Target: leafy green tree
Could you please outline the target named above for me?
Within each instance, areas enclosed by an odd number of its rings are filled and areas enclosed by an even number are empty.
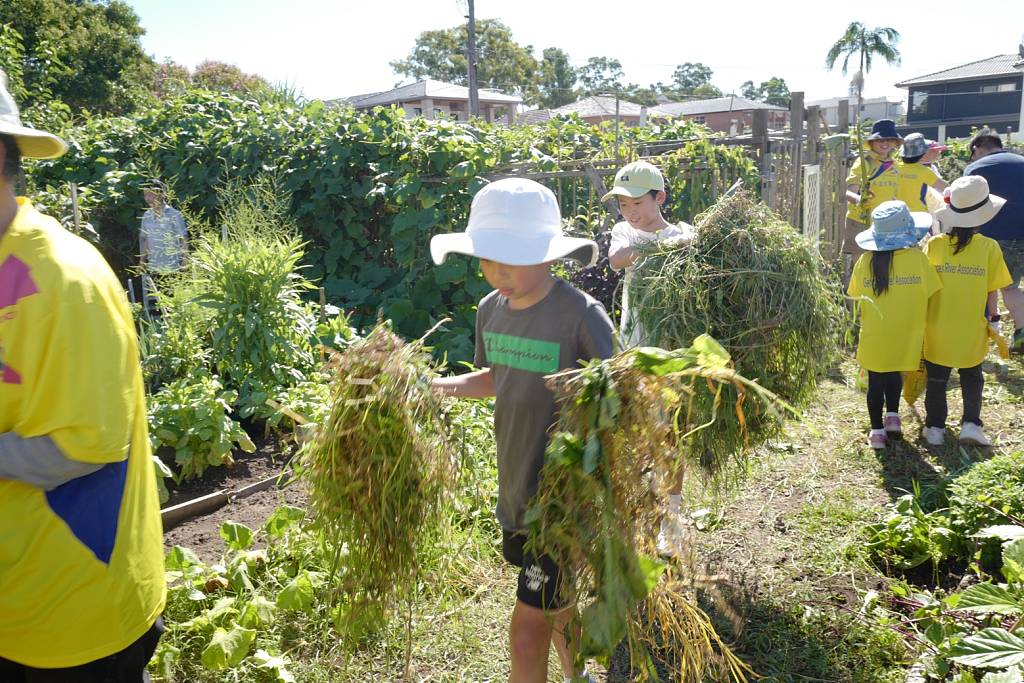
[[[741,87],[741,97],[750,100],[760,101],[777,106],[788,106],[790,98],[790,91],[784,80],[773,76],[769,81],[763,82],[758,86],[755,87],[752,81],[745,82]]]
[[[618,60],[605,57],[591,57],[585,66],[580,69],[578,79],[586,95],[593,95],[599,92],[605,92],[624,89],[621,80],[624,75],[621,64]]]
[[[477,79],[479,87],[497,89],[520,96],[530,104],[539,100],[537,81],[541,66],[534,56],[532,45],[522,46],[516,43],[510,29],[498,20],[484,19],[476,23]],[[468,85],[467,62],[468,31],[466,24],[449,29],[424,31],[419,36],[412,51],[406,58],[389,62],[394,73],[419,80],[427,78],[460,85]]]
[[[713,71],[699,62],[695,64],[687,62],[676,67],[672,75],[676,91],[685,96],[698,96],[695,91],[702,86],[710,86],[710,82],[713,75]],[[721,96],[721,92],[714,88],[718,95],[709,95],[713,97]],[[710,92],[706,87],[703,92]]]
[[[900,34],[894,28],[881,28],[867,29],[863,22],[851,22],[842,37],[831,47],[826,56],[825,64],[829,72],[833,69],[840,57],[843,57],[841,71],[843,76],[847,76],[850,57],[857,56],[860,68],[855,79],[858,99],[857,116],[859,122],[859,114],[863,101],[863,86],[865,74],[870,72],[874,56],[881,57],[889,66],[900,66],[901,56],[896,46],[900,39]]]
[[[134,10],[122,0],[3,0],[0,4],[0,24],[6,24],[23,38],[23,80],[29,95],[26,107],[35,103],[36,93],[48,88],[53,97],[76,111],[81,109],[100,114],[120,114],[132,111],[140,101],[149,101],[156,69],[155,63],[142,49],[140,38],[145,33]],[[63,68],[53,69],[54,61]]]
[[[246,74],[236,65],[214,60],[205,60],[198,65],[192,76],[192,82],[209,90],[228,92],[235,94],[244,94],[269,88],[269,83],[261,76],[254,74]]]
[[[723,92],[715,86],[708,83],[706,83],[699,86],[689,94],[698,99],[711,99],[723,97]]]
[[[543,50],[543,58],[540,64],[540,76],[538,80],[538,86],[540,93],[540,103],[542,107],[551,109],[576,101],[576,94],[574,90],[577,80],[577,70],[569,63],[569,55],[561,49],[552,47]]]

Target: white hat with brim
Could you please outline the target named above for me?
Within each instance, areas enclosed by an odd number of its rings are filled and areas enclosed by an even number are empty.
[[[61,138],[49,133],[24,126],[21,123],[18,109],[7,89],[7,75],[0,69],[0,134],[12,136],[16,141],[20,155],[27,158],[55,158],[67,152],[67,145]]]
[[[597,261],[598,245],[589,239],[564,236],[557,199],[549,189],[534,181],[524,179],[508,178],[491,183],[482,189],[472,201],[467,229],[464,233],[442,234],[433,236],[430,243],[431,255],[436,264],[441,265],[450,253],[458,253],[513,266],[537,265],[559,260],[573,260],[588,268]]]
[[[872,224],[870,228],[858,234],[855,239],[858,246],[867,251],[891,251],[912,246],[921,240],[929,231],[932,221],[931,215],[926,212],[911,212],[904,202],[895,200],[882,203],[871,212]]]
[[[1000,210],[1007,201],[1003,198],[989,194],[989,188],[986,178],[979,176],[965,176],[954,181],[949,188],[949,203],[937,210],[935,216],[942,224],[945,230],[961,227],[974,228],[979,227],[990,221]]]

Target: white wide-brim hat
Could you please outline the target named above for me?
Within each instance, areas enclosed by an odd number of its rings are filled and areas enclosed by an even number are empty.
[[[981,176],[966,176],[954,180],[949,189],[948,204],[937,210],[935,216],[942,224],[944,230],[961,227],[974,228],[982,226],[993,218],[1005,204],[1006,199],[989,194],[989,187],[986,179]]]
[[[492,182],[477,193],[471,205],[467,229],[464,233],[439,234],[432,237],[430,244],[431,255],[436,264],[441,265],[450,253],[459,253],[513,266],[535,265],[560,260],[573,260],[588,268],[597,261],[598,245],[590,239],[563,236],[559,206],[554,194],[547,188],[533,180],[509,178]]]
[[[19,111],[12,97],[7,89],[7,75],[0,69],[0,134],[8,135],[14,137],[17,144],[20,155],[27,158],[55,158],[67,152],[67,145],[62,139],[50,133],[23,126],[20,120]]]

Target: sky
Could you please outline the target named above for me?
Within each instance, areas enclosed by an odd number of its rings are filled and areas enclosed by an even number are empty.
[[[906,91],[893,86],[897,82],[997,55],[1016,53],[1024,32],[1023,0],[990,0],[976,5],[959,0],[891,0],[887,2],[769,2],[746,0],[726,2],[672,1],[648,3],[562,0],[475,0],[476,19],[501,19],[521,46],[531,45],[538,60],[544,48],[561,47],[577,67],[596,55],[620,60],[628,84],[670,83],[676,65],[697,61],[713,69],[712,83],[726,93],[738,93],[745,80],[758,84],[772,77],[784,78],[791,91],[804,91],[806,100],[846,96],[855,63],[844,77],[838,64],[831,73],[825,69],[825,55],[851,21],[863,21],[869,28],[892,27],[901,33],[902,67],[896,68],[877,60],[865,78],[865,95],[905,99]],[[141,18],[143,49],[161,62],[167,57],[192,69],[205,58],[227,62],[275,83],[287,83],[308,98],[332,99],[388,89],[405,80],[390,69],[389,62],[409,55],[421,31],[450,28],[466,21],[455,0],[127,0]],[[970,9],[983,7],[984,24],[971,28]]]

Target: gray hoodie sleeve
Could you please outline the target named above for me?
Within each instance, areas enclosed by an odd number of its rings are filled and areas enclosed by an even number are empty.
[[[84,463],[68,459],[48,436],[24,438],[14,432],[0,433],[0,478],[18,481],[33,487],[49,491],[73,479],[90,474],[102,468],[103,464]]]

